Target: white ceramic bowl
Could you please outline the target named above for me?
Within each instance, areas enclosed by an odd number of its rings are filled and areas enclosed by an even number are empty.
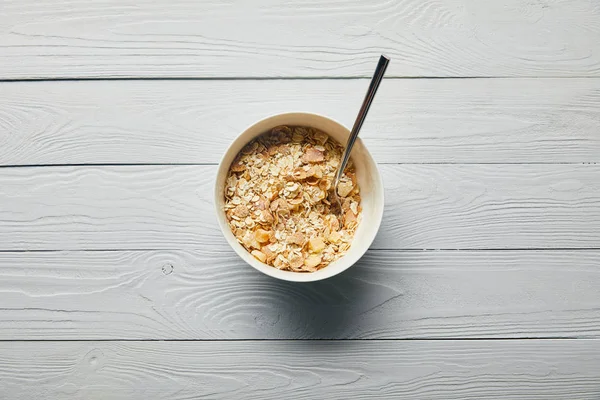
[[[311,126],[327,133],[339,142],[345,144],[349,135],[349,130],[337,122],[320,115],[308,113],[288,113],[275,115],[255,123],[234,140],[220,162],[215,187],[215,202],[217,218],[222,231],[226,239],[236,253],[245,261],[256,269],[270,276],[287,281],[305,282],[321,280],[331,277],[347,269],[355,263],[362,257],[374,240],[381,223],[384,206],[384,192],[382,180],[375,162],[360,139],[355,142],[351,157],[355,165],[357,178],[361,193],[362,219],[357,229],[351,246],[348,252],[341,258],[318,271],[310,273],[283,271],[263,263],[251,255],[236,239],[229,227],[224,210],[224,189],[229,167],[241,149],[254,138],[277,126],[282,125]]]

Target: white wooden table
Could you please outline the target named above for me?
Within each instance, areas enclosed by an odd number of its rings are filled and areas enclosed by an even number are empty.
[[[593,0],[496,0],[252,1],[126,0],[64,1],[1,0],[0,11],[0,399],[351,399],[600,399],[600,2]],[[351,125],[380,52],[393,59],[361,136],[380,165],[386,187],[386,210],[382,228],[372,248],[356,267],[329,281],[305,285],[277,282],[245,266],[226,245],[216,225],[211,196],[216,164],[230,141],[248,125],[270,114],[286,111],[316,111]]]

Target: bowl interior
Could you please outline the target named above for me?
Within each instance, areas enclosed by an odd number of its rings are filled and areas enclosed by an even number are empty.
[[[263,263],[254,258],[237,240],[229,228],[224,211],[224,187],[229,168],[239,151],[252,139],[279,125],[293,125],[308,126],[322,130],[344,145],[349,135],[349,130],[342,125],[333,120],[316,114],[304,113],[289,113],[276,115],[260,121],[253,125],[242,133],[231,145],[224,156],[219,166],[215,188],[215,200],[217,219],[225,237],[231,246],[242,259],[255,268],[264,273],[279,279],[302,282],[321,280],[337,274],[354,264],[366,251],[374,240],[381,222],[383,211],[384,198],[382,181],[376,165],[360,138],[356,141],[351,157],[355,165],[357,178],[361,193],[362,219],[357,229],[350,249],[343,257],[320,270],[312,273],[303,273],[279,270]]]

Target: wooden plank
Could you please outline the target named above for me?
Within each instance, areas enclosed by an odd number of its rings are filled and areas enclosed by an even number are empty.
[[[352,123],[367,86],[367,80],[336,80],[208,81],[15,82],[0,84],[0,165],[158,163],[217,163],[232,140],[249,125],[271,114],[293,111],[310,111],[330,116],[348,125]],[[582,79],[472,79],[466,80],[388,80],[383,85],[360,135],[379,163],[519,163],[600,162],[600,80]]]
[[[382,226],[372,248],[387,249],[489,249],[520,248],[598,248],[600,243],[600,165],[385,165],[381,167],[386,190],[386,208]],[[25,167],[0,169],[0,250],[163,249],[197,248],[204,245],[223,245],[224,241],[214,218],[213,187],[216,166],[198,166]]]
[[[450,0],[424,3],[417,0],[363,2],[359,0],[314,2],[243,1],[195,2],[176,0],[141,3],[133,0],[107,0],[92,4],[68,1],[52,2],[4,0],[0,20],[0,77],[5,79],[110,77],[297,77],[370,76],[379,53],[387,53],[393,60],[387,76],[600,76],[600,8],[597,2],[586,0],[563,0],[536,2],[521,0],[484,1],[476,0]]]
[[[205,246],[202,250],[186,251],[0,252],[0,340],[191,339],[389,339],[460,338],[600,337],[600,309],[598,301],[600,282],[600,251],[369,251],[356,266],[331,280],[309,284],[295,284],[273,280],[255,271],[230,252]]]
[[[93,398],[127,399],[166,398],[176,400],[207,398],[282,399],[337,399],[342,398],[365,399],[516,399],[520,400],[547,399],[596,400],[600,395],[600,340],[528,340],[524,341],[496,341],[326,342],[100,342],[0,343],[0,393],[6,399],[27,398],[45,399],[56,398],[88,399]]]

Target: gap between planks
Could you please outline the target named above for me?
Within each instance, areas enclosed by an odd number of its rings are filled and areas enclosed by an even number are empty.
[[[276,76],[266,77],[228,77],[226,76],[218,77],[132,77],[90,77],[68,78],[38,78],[34,77],[30,78],[8,78],[0,79],[0,83],[41,82],[59,82],[82,81],[258,81],[281,80],[308,80],[312,81],[319,80],[368,80],[372,78],[361,76],[345,76],[289,77],[280,77]],[[510,76],[505,76],[391,76],[383,78],[386,80],[463,80],[486,79],[528,80],[537,79],[600,79],[600,77],[583,75],[579,76]]]
[[[291,339],[283,338],[233,339],[128,339],[124,338],[110,339],[0,339],[0,343],[23,342],[49,342],[53,343],[70,342],[131,342],[135,343],[140,342],[206,342],[219,343],[242,342],[345,342],[411,342],[470,342],[468,341],[487,342],[512,341],[512,342],[536,340],[542,341],[596,341],[600,340],[596,338],[569,336],[532,336],[530,337],[516,337],[472,338],[451,337],[439,338],[432,337],[414,338],[341,338],[336,339],[322,338]]]
[[[0,165],[0,169],[5,168],[40,168],[63,167],[111,167],[156,166],[217,166],[219,163],[207,163],[74,163],[52,164],[28,164]],[[600,163],[594,162],[378,162],[377,165],[597,165]]]
[[[600,250],[600,247],[564,247],[546,248],[542,247],[520,248],[434,248],[384,248],[370,247],[368,251],[399,252],[487,252],[492,251],[497,252],[501,252],[505,251],[510,252],[516,251],[520,252],[553,251],[557,252],[564,251],[591,251]],[[162,251],[193,251],[199,249],[189,248],[134,248],[114,249],[110,248],[102,249],[93,249],[95,248],[83,249],[78,248],[70,249],[34,249],[30,250],[26,249],[0,249],[0,253],[54,253],[69,252],[73,253],[82,252],[121,252],[134,251],[138,252],[147,251],[151,251],[155,252]],[[230,251],[231,250],[228,246],[224,246],[225,250]]]

